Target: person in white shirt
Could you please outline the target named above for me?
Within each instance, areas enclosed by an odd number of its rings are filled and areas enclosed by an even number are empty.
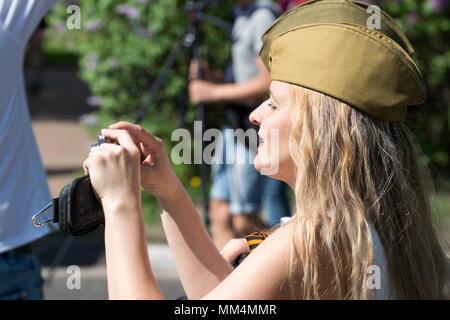
[[[34,228],[31,222],[31,218],[33,214],[51,200],[50,194],[45,173],[33,132],[25,93],[23,67],[25,51],[28,40],[46,13],[58,0],[0,0],[0,160],[0,299],[43,299],[42,288],[43,281],[40,272],[40,266],[32,252],[31,243],[51,232],[51,227]],[[52,210],[46,214],[53,215]]]

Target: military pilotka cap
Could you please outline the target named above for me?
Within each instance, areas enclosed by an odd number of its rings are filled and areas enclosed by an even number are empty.
[[[317,0],[307,2],[292,9],[277,19],[262,37],[263,43],[260,56],[271,74],[271,79],[291,83],[326,94],[344,102],[378,119],[386,121],[402,121],[406,115],[406,106],[422,104],[426,97],[425,85],[419,70],[411,57],[414,51],[408,39],[391,18],[380,9],[380,29],[369,29],[367,24],[373,12],[366,13],[369,4],[348,0]]]

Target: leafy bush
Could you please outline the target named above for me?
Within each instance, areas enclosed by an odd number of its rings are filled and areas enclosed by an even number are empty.
[[[450,75],[450,28],[450,4],[445,0],[380,0],[374,2],[393,17],[407,35],[413,45],[415,52],[414,59],[417,63],[426,81],[428,97],[424,104],[416,110],[416,126],[415,131],[424,154],[423,159],[430,169],[435,177],[448,177],[450,173],[450,91],[449,83]]]
[[[52,27],[51,38],[61,42],[79,56],[80,75],[88,84],[92,93],[88,103],[99,107],[94,120],[87,127],[94,134],[111,123],[120,120],[133,121],[136,112],[148,98],[147,93],[169,53],[184,33],[188,24],[183,0],[80,0],[79,4],[81,9],[81,30],[69,30],[65,27],[67,3],[57,5],[47,20]],[[416,132],[424,154],[423,159],[435,175],[441,174],[450,175],[450,105],[450,90],[449,86],[450,54],[449,46],[450,32],[449,3],[444,0],[381,0],[369,2],[377,4],[394,18],[410,39],[416,51],[415,58],[427,82],[428,96],[426,103],[417,110]],[[178,108],[187,98],[182,91],[186,84],[187,64],[182,54],[169,73],[160,92],[156,96],[142,124],[147,130],[163,139],[169,152],[174,143],[170,139],[172,131],[178,127]],[[203,22],[201,29],[205,36],[201,52],[214,68],[223,68],[230,57],[230,43],[226,32]],[[182,165],[173,167],[195,201],[201,200],[198,183],[193,185],[189,182],[196,181],[197,167]],[[229,0],[210,7],[207,14],[229,20],[233,1]],[[220,122],[220,108],[215,107],[207,110],[209,126],[219,127]],[[142,196],[146,213],[156,211],[156,203],[147,195]],[[188,128],[192,132],[192,122],[195,118],[195,110],[190,104],[186,116]]]
[[[78,1],[81,13],[81,29],[69,30],[66,26],[66,19],[71,15],[65,11],[75,1],[69,1],[57,4],[47,18],[50,28],[49,38],[64,45],[79,57],[79,72],[82,79],[89,85],[92,95],[87,102],[98,109],[85,123],[87,129],[94,136],[102,129],[114,122],[121,120],[133,122],[137,112],[148,98],[148,92],[170,52],[187,30],[188,22],[184,0],[103,0],[89,1]],[[172,131],[179,127],[179,106],[188,100],[183,94],[188,68],[184,54],[180,54],[169,72],[160,90],[154,99],[141,125],[153,134],[163,139],[169,153],[175,143],[171,141]],[[213,67],[224,68],[230,56],[230,46],[227,32],[209,24],[201,23],[200,28],[204,36],[201,52],[204,59],[208,60]],[[197,167],[185,165],[174,165],[175,170],[195,202],[202,200],[197,175]],[[157,204],[152,197],[143,192],[143,207],[147,222],[154,222],[157,218]],[[230,19],[232,1],[222,1],[221,5],[209,7],[207,13],[225,20]],[[193,132],[192,123],[196,116],[195,109],[192,105],[188,105],[186,116],[187,129]],[[209,125],[218,125],[217,112],[209,112]]]

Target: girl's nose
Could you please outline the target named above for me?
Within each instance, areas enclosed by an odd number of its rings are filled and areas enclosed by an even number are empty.
[[[253,110],[249,116],[249,118],[250,122],[258,126],[262,125],[261,124],[262,114],[261,109],[261,105],[254,110]]]

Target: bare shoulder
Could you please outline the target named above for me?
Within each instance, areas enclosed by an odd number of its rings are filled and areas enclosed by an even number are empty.
[[[277,229],[256,248],[235,270],[214,289],[205,296],[204,299],[228,299],[232,300],[237,299],[262,299],[289,299],[289,292],[287,283],[287,279],[289,270],[290,252],[292,237],[292,227],[290,223]]]
[[[302,260],[293,246],[295,241],[297,250],[300,245],[301,238],[297,233],[294,239],[295,223],[291,222],[277,229],[258,246],[233,272],[216,287],[204,297],[204,299],[241,300],[252,299],[256,300],[275,299],[282,299],[287,300],[292,298],[289,274],[292,261],[296,259],[296,284],[293,288],[297,298],[302,298],[305,289],[299,279],[303,278]],[[318,261],[317,287],[320,299],[335,299],[339,298],[334,283],[335,272],[327,250],[321,250],[315,254]],[[319,244],[317,247],[322,249],[325,247]],[[321,241],[320,235],[317,241]]]

